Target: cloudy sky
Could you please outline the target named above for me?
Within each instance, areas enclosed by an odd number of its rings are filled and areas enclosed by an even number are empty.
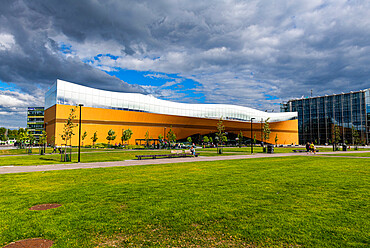
[[[334,0],[330,1],[312,0],[221,1],[139,0],[132,1],[114,0],[0,0],[0,126],[14,128],[26,126],[26,106],[43,106],[45,91],[57,78],[102,89],[150,94],[163,99],[192,103],[227,103],[251,107],[262,110],[278,111],[280,102],[293,98],[312,95],[320,95],[360,90],[370,87],[370,0]]]

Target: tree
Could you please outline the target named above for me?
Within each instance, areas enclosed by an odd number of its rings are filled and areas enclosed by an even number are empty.
[[[269,119],[271,118],[267,118],[264,123],[263,126],[263,141],[267,141],[269,139],[271,131],[269,123]]]
[[[209,139],[210,143],[213,143],[213,138],[211,136]]]
[[[341,139],[341,133],[339,128],[338,125],[334,125],[333,132],[333,149],[334,151],[338,150],[337,145]]]
[[[25,143],[29,138],[29,137],[26,131],[22,128],[21,128],[18,133],[16,137],[16,140],[18,144],[18,147],[22,149],[23,148],[25,147]]]
[[[243,140],[243,134],[241,130],[240,131],[238,134],[238,142],[240,148]]]
[[[218,141],[219,145],[222,145],[223,140],[224,142],[224,137],[226,137],[224,132],[225,128],[223,124],[222,117],[221,117],[218,122],[217,125],[217,130],[216,137]]]
[[[116,139],[115,131],[111,129],[108,131],[108,136],[106,138],[108,141],[108,146],[110,146],[110,143],[111,141]]]
[[[55,145],[55,136],[53,135],[50,139],[51,145],[52,143],[54,147]]]
[[[187,143],[188,141],[191,145],[192,143],[192,139],[193,138],[189,137],[187,139]]]
[[[278,140],[278,135],[276,133],[275,140],[275,144],[277,148],[277,142],[279,139]]]
[[[42,131],[42,135],[40,137],[39,142],[42,146],[43,144],[43,148],[41,148],[40,153],[42,156],[45,152],[45,145],[47,142],[47,135],[46,131]],[[42,151],[44,152],[41,152]]]
[[[145,139],[147,148],[149,145],[149,141],[150,137],[148,129],[145,134]]]
[[[122,134],[121,141],[122,139],[122,144],[123,146],[123,141],[127,141],[131,138],[133,133],[131,129],[126,129],[128,130],[124,130]]]
[[[32,153],[32,149],[36,139],[35,140],[35,136],[33,134],[29,133],[28,136],[29,145],[30,149],[30,153]]]
[[[81,137],[82,139],[82,147],[84,144],[84,140],[87,136],[87,132],[85,131]]]
[[[7,132],[7,129],[3,127],[0,127],[0,141],[6,141],[7,139],[7,134],[6,136]]]
[[[63,128],[63,131],[61,135],[62,140],[66,141],[65,142],[65,148],[64,157],[65,155],[64,161],[70,161],[70,159],[67,159],[67,155],[66,148],[68,144],[68,141],[70,141],[70,146],[71,144],[71,140],[73,135],[75,135],[73,131],[74,127],[78,126],[73,123],[75,118],[76,118],[75,112],[77,107],[73,107],[75,108],[71,108],[70,113]],[[71,154],[71,148],[70,150],[70,156]]]
[[[352,130],[351,128],[353,140],[352,141],[353,145],[354,145],[356,150],[358,149],[357,146],[360,142],[359,134],[357,129],[353,126],[352,125]]]
[[[172,129],[171,127],[167,134],[167,138],[170,143],[175,143],[177,138],[173,130]]]
[[[97,132],[96,130],[91,138],[93,143],[93,148],[94,146],[96,141],[98,140]]]
[[[209,142],[209,138],[206,136],[204,136],[203,139],[203,143],[208,144]]]

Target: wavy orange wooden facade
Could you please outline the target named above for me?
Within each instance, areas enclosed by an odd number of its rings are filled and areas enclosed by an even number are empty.
[[[150,138],[157,139],[159,134],[165,135],[171,128],[175,133],[178,140],[183,139],[195,134],[199,134],[204,135],[216,132],[218,120],[213,119],[179,116],[139,112],[98,108],[82,107],[82,133],[87,132],[87,137],[82,141],[83,145],[88,145],[92,144],[91,137],[96,130],[98,138],[97,143],[109,143],[106,139],[108,131],[113,128],[117,136],[115,140],[111,141],[111,144],[117,144],[121,142],[121,131],[130,128],[133,132],[132,138],[130,139],[129,144],[134,144],[136,139],[144,139],[148,130]],[[55,144],[58,145],[64,144],[61,138],[63,128],[71,110],[76,106],[64,105],[55,105],[45,110],[45,116],[46,130],[48,134],[48,143],[51,143],[51,137],[55,136]],[[277,133],[278,139],[278,144],[298,144],[298,120],[290,120],[279,122],[270,122],[271,132],[268,142],[273,144]],[[238,134],[242,130],[244,137],[250,137],[250,122],[223,120],[226,132]],[[256,134],[257,140],[261,140],[262,125],[258,120],[254,120],[253,127],[253,134]],[[78,146],[78,126],[74,131],[75,135],[72,138],[72,146]],[[77,107],[75,123],[78,124],[79,116],[79,110]]]

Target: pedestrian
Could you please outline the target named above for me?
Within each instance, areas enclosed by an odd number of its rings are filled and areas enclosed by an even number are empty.
[[[52,153],[54,153],[55,152],[56,154],[56,146],[54,146]]]
[[[308,154],[310,151],[310,144],[308,141],[306,144],[306,153]]]

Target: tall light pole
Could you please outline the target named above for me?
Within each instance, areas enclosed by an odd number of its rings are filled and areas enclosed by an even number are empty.
[[[78,106],[80,107],[79,122],[79,138],[78,153],[78,163],[80,163],[80,151],[81,135],[81,111],[83,104],[79,104]]]
[[[251,118],[251,154],[253,154],[253,124],[252,126],[253,119],[254,119],[256,118]]]

